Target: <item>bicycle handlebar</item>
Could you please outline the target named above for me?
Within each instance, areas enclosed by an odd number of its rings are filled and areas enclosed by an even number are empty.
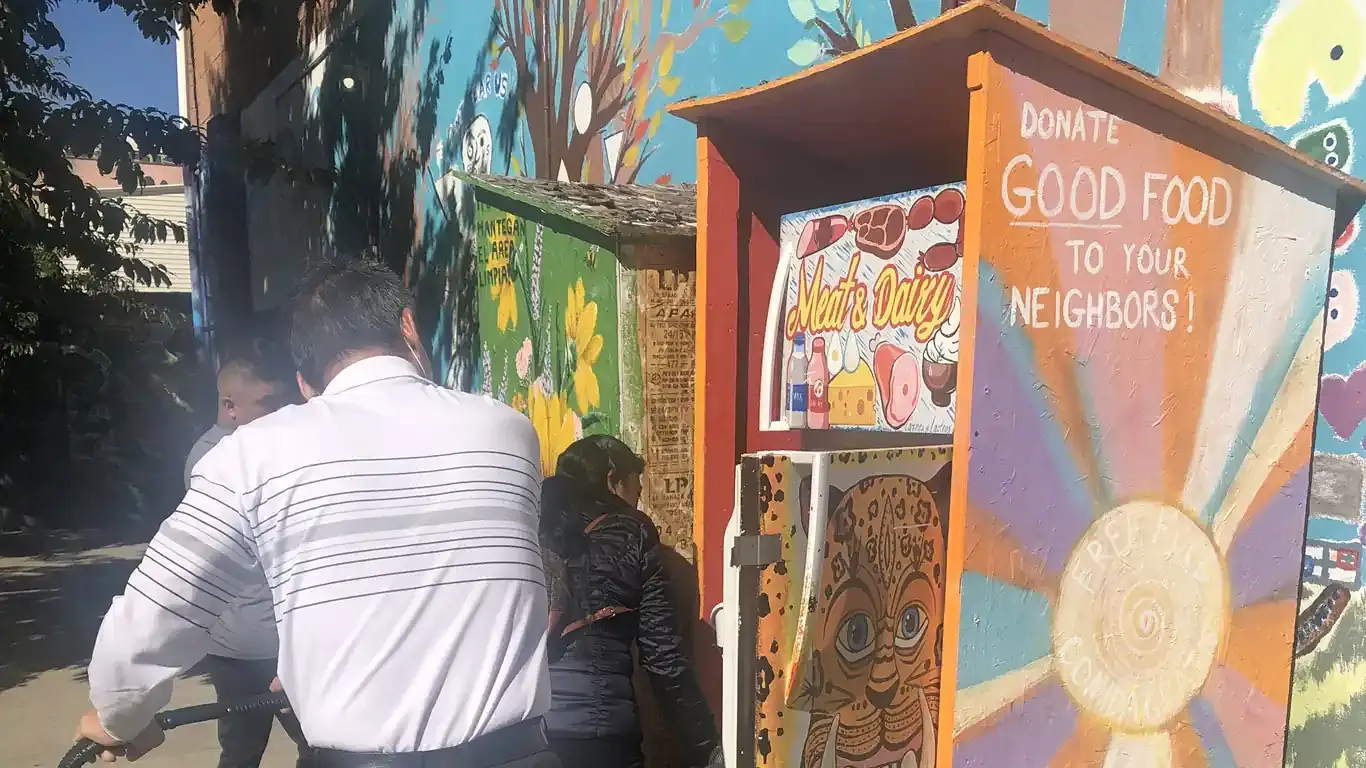
[[[271,693],[230,704],[216,703],[197,705],[158,713],[155,717],[156,724],[163,730],[170,730],[186,725],[214,720],[231,715],[270,710],[281,710],[290,706],[284,693]],[[74,744],[59,763],[57,768],[75,768],[93,762],[106,747],[85,738]]]

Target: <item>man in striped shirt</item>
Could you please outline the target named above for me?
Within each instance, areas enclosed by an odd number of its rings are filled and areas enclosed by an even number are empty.
[[[306,277],[295,308],[291,346],[306,404],[282,409],[228,435],[197,464],[186,499],[153,539],[147,554],[104,619],[89,668],[93,710],[82,719],[80,735],[108,745],[129,744],[137,754],[160,742],[152,715],[169,701],[171,680],[210,651],[209,629],[229,605],[262,583],[270,590],[280,642],[279,675],[320,768],[411,766],[552,768],[559,765],[546,746],[541,717],[550,703],[545,647],[548,606],[537,536],[540,476],[538,439],[526,418],[489,398],[445,390],[431,383],[411,310],[411,297],[395,275],[375,263],[328,261]]]

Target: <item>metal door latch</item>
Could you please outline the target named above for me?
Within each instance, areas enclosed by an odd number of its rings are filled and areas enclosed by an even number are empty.
[[[738,536],[734,539],[731,554],[731,565],[737,567],[762,567],[778,562],[782,559],[782,542],[780,534],[763,534],[761,535]]]

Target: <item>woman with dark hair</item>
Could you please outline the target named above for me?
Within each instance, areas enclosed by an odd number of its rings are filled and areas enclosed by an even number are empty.
[[[544,481],[540,535],[551,584],[550,668],[553,706],[546,720],[552,746],[565,768],[637,768],[644,765],[641,728],[632,683],[634,645],[674,735],[673,742],[685,768],[722,764],[714,719],[701,693],[683,645],[662,562],[658,530],[636,507],[642,490],[643,460],[616,438],[599,434],[576,441],[559,458],[555,475]]]

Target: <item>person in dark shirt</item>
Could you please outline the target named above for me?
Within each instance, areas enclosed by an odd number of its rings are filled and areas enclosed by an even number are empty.
[[[556,474],[543,482],[540,538],[549,576],[552,610],[549,647],[552,705],[546,721],[551,744],[565,768],[639,768],[644,764],[641,727],[632,682],[634,645],[668,722],[675,727],[673,742],[681,766],[722,765],[716,726],[686,653],[661,556],[657,527],[637,509],[642,489],[644,461],[617,438],[598,434],[574,442],[558,460]]]

